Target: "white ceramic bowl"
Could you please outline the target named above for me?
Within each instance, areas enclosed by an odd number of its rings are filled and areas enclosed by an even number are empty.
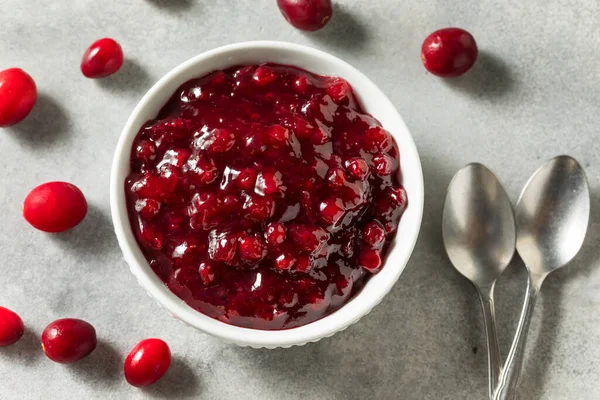
[[[371,311],[391,289],[404,269],[414,248],[420,228],[423,210],[424,190],[422,171],[419,156],[412,138],[403,120],[389,100],[367,77],[347,63],[327,53],[308,47],[282,42],[248,42],[223,47],[201,54],[182,64],[167,74],[146,93],[129,118],[118,142],[111,171],[111,205],[114,228],[125,259],[141,286],[164,308],[175,317],[195,328],[211,335],[242,346],[273,348],[300,345],[320,340],[346,328]],[[400,222],[396,242],[391,245],[384,268],[369,280],[361,292],[339,310],[326,317],[307,325],[281,331],[264,331],[232,326],[209,317],[191,308],[168,289],[149,266],[137,244],[128,219],[124,183],[130,170],[129,159],[133,140],[141,126],[148,120],[154,118],[178,87],[188,80],[202,76],[212,71],[240,64],[257,64],[263,62],[293,65],[318,74],[343,77],[351,84],[364,109],[378,119],[386,129],[391,132],[400,148],[403,183],[408,195],[408,207]]]

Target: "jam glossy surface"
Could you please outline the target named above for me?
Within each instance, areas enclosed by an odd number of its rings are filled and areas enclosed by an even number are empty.
[[[267,64],[258,66],[237,66],[190,81],[180,87],[155,119],[147,122],[134,140],[131,157],[131,172],[125,184],[130,220],[137,240],[151,267],[172,291],[196,310],[229,324],[258,329],[284,329],[303,325],[322,318],[344,305],[383,264],[384,255],[406,205],[407,196],[400,182],[399,152],[391,136],[374,118],[364,113],[349,84],[340,78],[318,76],[294,67]]]

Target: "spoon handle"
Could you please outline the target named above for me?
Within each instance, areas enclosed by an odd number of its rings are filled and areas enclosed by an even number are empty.
[[[493,399],[493,393],[500,376],[502,369],[502,358],[496,328],[494,299],[493,296],[494,287],[492,286],[487,293],[481,291],[479,292],[483,314],[487,344],[489,396],[490,400]]]
[[[520,319],[510,351],[506,362],[505,367],[500,379],[499,385],[494,395],[494,400],[513,400],[517,398],[517,391],[524,355],[526,340],[536,301],[537,296],[539,292],[540,284],[535,284],[531,276],[528,276],[527,290]]]

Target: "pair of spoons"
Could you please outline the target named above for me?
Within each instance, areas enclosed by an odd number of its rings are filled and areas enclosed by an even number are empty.
[[[505,190],[494,174],[482,164],[469,164],[457,173],[450,184],[444,207],[442,227],[444,244],[448,255],[455,268],[473,283],[480,297],[488,348],[489,388],[490,399],[497,400],[516,399],[518,382],[524,355],[525,343],[537,296],[544,280],[550,273],[566,265],[578,252],[582,246],[587,229],[590,211],[590,195],[585,173],[577,161],[567,156],[559,156],[547,162],[534,173],[525,186],[514,210]],[[503,364],[496,331],[493,294],[496,280],[508,265],[513,257],[516,248],[528,271],[527,289],[520,319],[505,367]]]

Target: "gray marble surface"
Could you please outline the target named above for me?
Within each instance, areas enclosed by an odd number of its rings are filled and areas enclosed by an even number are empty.
[[[264,399],[485,399],[487,385],[484,335],[476,293],[447,261],[441,244],[440,223],[443,196],[453,172],[470,161],[482,161],[495,171],[514,200],[530,174],[545,160],[563,152],[577,158],[587,170],[592,190],[592,217],[586,245],[570,267],[553,274],[546,282],[534,316],[521,388],[522,399],[600,399],[600,251],[599,156],[600,46],[600,3],[595,0],[467,1],[338,0],[334,18],[325,31],[306,35],[290,27],[279,14],[274,0],[199,0],[75,1],[3,0],[0,15],[0,69],[19,65],[34,77],[41,93],[38,104],[26,122],[0,133],[0,157],[3,173],[0,182],[0,252],[0,303],[22,314],[28,331],[19,344],[0,350],[0,399],[135,399],[139,398]],[[181,62],[213,47],[253,39],[277,39],[314,46],[346,59],[373,79],[396,105],[411,130],[422,157],[426,186],[426,211],[420,239],[410,263],[393,290],[372,313],[350,329],[318,343],[286,350],[254,350],[231,346],[182,326],[153,304],[129,272],[117,246],[110,220],[108,182],[114,146],[130,111],[152,83]],[[83,224],[70,232],[53,236],[34,231],[21,217],[20,206],[29,189],[48,180],[68,180],[80,186],[90,202],[90,212]],[[426,73],[419,58],[421,40],[435,28],[455,25],[472,31],[482,51],[475,69],[462,78],[445,82]],[[96,326],[100,340],[99,348],[86,360],[71,366],[56,365],[44,357],[37,338],[48,322],[64,316],[84,318]],[[162,382],[146,390],[133,389],[122,378],[122,362],[128,350],[142,338],[160,336],[170,343],[176,361]],[[97,82],[85,79],[79,71],[80,56],[91,42],[107,35],[121,42],[128,60],[119,75]],[[497,306],[501,345],[506,355],[518,317],[525,281],[523,264],[516,259],[497,285]]]

